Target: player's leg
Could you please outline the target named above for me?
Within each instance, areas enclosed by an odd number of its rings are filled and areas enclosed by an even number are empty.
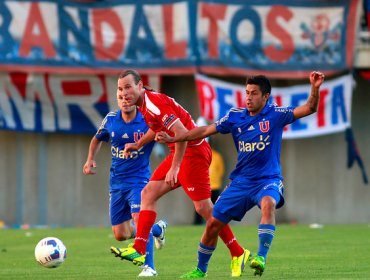
[[[277,205],[279,209],[284,204],[283,193],[283,187],[282,183],[279,179],[278,181],[266,184],[264,185],[269,185],[269,187],[261,192],[259,196],[259,206],[261,210],[261,220],[258,228],[259,246],[258,252],[256,257],[251,261],[251,266],[254,270],[255,275],[262,275],[265,268],[267,255],[272,243],[274,237],[275,231],[275,216]]]
[[[116,240],[121,241],[130,239],[134,237],[134,229],[131,218],[131,211],[127,197],[129,191],[120,190],[110,191],[109,210],[111,223],[112,227],[112,231]]]
[[[137,276],[141,277],[152,276],[157,276],[157,274],[154,263],[154,240],[152,232],[150,232],[148,239],[147,245],[146,246],[145,259],[144,266],[142,272]],[[139,212],[134,210],[133,210],[132,216],[136,229],[138,224]],[[132,209],[136,209],[133,206]],[[139,200],[140,202],[140,197]]]
[[[164,220],[160,220],[152,226],[152,231],[155,243],[155,247],[158,249],[162,249],[165,243],[165,236],[168,225],[168,223]]]
[[[142,191],[141,204],[141,209],[139,215],[136,236],[134,246],[120,249],[120,253],[119,254],[121,258],[132,262],[136,265],[141,265],[144,263],[145,259],[146,246],[148,242],[150,233],[155,221],[156,217],[157,200],[163,195],[172,189],[163,181],[150,181]]]
[[[166,193],[172,190],[164,181],[167,172],[171,166],[173,154],[169,154],[156,169],[149,182],[142,191],[141,196],[141,209],[139,215],[138,223],[135,241],[133,247],[123,248],[125,252],[121,252],[121,257],[132,262],[137,265],[143,265],[146,248],[146,246],[149,236],[151,230],[156,218],[157,200]]]
[[[112,225],[112,229],[114,233],[117,240],[126,240],[134,236],[134,228],[131,221],[131,208],[129,203],[130,193],[129,189],[124,191],[112,191],[110,194],[110,216]],[[128,255],[134,263],[141,264],[145,261],[145,256],[138,255],[132,252],[131,248],[127,250],[111,246],[111,251],[116,257],[125,258],[122,254],[125,253],[127,258]],[[140,199],[138,204],[140,206]]]
[[[204,142],[202,145],[190,148],[188,148],[184,156],[179,174],[178,176],[182,186],[187,194],[193,201],[195,209],[206,221],[212,216],[213,205],[210,198],[211,194],[209,174],[209,167],[210,165],[212,152],[208,144]],[[219,235],[228,248],[232,257],[243,255],[244,250],[238,243],[229,225],[225,225],[221,230]]]
[[[208,264],[213,253],[216,248],[219,232],[223,228],[225,224],[218,220],[211,217],[207,221],[205,229],[198,247],[198,263],[196,268],[192,271],[181,276],[181,278],[195,278],[206,277],[207,272],[208,268]]]
[[[251,256],[250,251],[242,247],[234,240],[227,239],[227,236],[233,235],[228,224],[232,219],[238,221],[242,219],[245,214],[253,205],[244,193],[244,188],[234,182],[229,185],[217,201],[213,210],[213,219],[217,220],[221,223],[225,225],[220,232],[219,236],[222,237],[225,244],[229,249],[232,255],[232,258],[230,266],[232,277],[240,277],[245,268],[247,263]]]

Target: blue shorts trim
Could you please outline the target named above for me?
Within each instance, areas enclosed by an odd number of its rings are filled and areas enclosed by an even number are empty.
[[[142,188],[131,188],[133,189],[119,190],[114,190],[110,192],[109,209],[109,213],[110,217],[111,225],[117,225],[122,223],[132,218],[132,213],[138,213],[140,210],[141,198],[141,194]]]
[[[284,204],[284,195],[283,197],[284,189],[283,184],[279,177],[276,179],[269,179],[253,183],[249,182],[234,181],[222,192],[213,209],[213,217],[221,221],[226,224],[232,220],[241,221],[246,213],[256,205],[260,208],[260,202],[264,196],[270,196],[274,198],[276,202],[276,208],[281,208]]]

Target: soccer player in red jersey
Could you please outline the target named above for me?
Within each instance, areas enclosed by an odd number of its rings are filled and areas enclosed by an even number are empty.
[[[209,175],[209,168],[211,161],[211,149],[205,139],[195,141],[172,143],[168,144],[170,152],[154,172],[149,182],[142,191],[142,198],[137,231],[134,246],[126,248],[110,247],[113,254],[141,266],[145,259],[145,249],[150,230],[156,220],[157,201],[165,194],[181,186],[193,202],[196,211],[206,220],[211,219],[213,206],[210,198],[211,194]],[[119,75],[118,90],[122,91],[125,101],[130,105],[136,105],[142,114],[149,128],[148,132],[135,143],[126,144],[125,151],[128,155],[130,151],[140,150],[142,146],[154,139],[157,132],[163,131],[172,136],[183,133],[196,127],[195,123],[189,113],[173,99],[164,94],[155,92],[144,87],[139,73],[134,70],[128,70]],[[230,251],[232,259],[231,266],[232,276],[240,276],[250,255],[249,251],[241,247],[236,240],[228,224],[220,231],[219,235]],[[211,254],[211,249],[206,246],[201,248],[202,252]]]

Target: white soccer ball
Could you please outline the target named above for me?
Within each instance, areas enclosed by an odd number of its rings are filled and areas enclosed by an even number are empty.
[[[35,248],[35,257],[37,262],[41,265],[47,268],[55,268],[61,265],[65,260],[67,256],[67,251],[65,246],[61,240],[55,237],[46,237],[38,242]]]

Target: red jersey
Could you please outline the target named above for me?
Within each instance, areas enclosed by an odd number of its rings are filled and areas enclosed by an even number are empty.
[[[174,136],[174,133],[170,129],[175,122],[181,121],[184,126],[189,130],[193,129],[196,125],[191,116],[187,111],[172,98],[164,94],[151,91],[145,90],[143,98],[143,105],[139,109],[144,117],[145,121],[151,130],[155,132],[164,131],[171,136]],[[199,145],[204,139],[201,140],[189,141],[187,146],[192,146]],[[168,145],[169,149],[174,147],[174,143],[169,143]]]

